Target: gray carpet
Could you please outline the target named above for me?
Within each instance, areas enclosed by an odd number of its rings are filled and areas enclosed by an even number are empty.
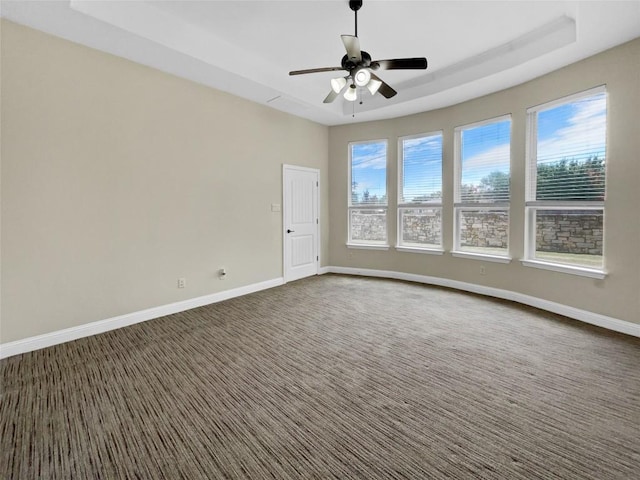
[[[325,275],[0,361],[3,386],[0,411],[0,479],[312,479],[317,478],[402,479],[637,479],[640,471],[640,341],[516,304],[444,289],[396,281]]]

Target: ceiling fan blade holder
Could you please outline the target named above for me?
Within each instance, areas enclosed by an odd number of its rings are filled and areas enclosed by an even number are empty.
[[[422,69],[426,69],[428,64],[426,58],[422,57],[416,57],[414,58],[391,59],[385,60],[378,60],[371,63],[371,68],[376,70],[380,68],[387,70],[399,70]]]

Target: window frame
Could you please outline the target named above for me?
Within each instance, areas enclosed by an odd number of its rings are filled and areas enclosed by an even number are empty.
[[[395,249],[398,251],[413,252],[417,252],[440,255],[444,253],[442,225],[444,184],[444,160],[443,156],[444,144],[444,130],[437,130],[432,132],[407,135],[399,137],[397,142],[398,150],[397,159],[398,163],[397,170],[397,215],[396,219],[397,232]],[[429,202],[411,203],[403,202],[404,158],[404,154],[403,141],[420,138],[434,137],[440,135],[442,143],[440,155],[441,189],[441,197],[439,202]],[[406,243],[402,243],[402,210],[411,209],[439,209],[441,222],[440,229],[439,241],[438,245],[428,246],[421,246],[420,244]]]
[[[605,131],[605,173],[607,168],[608,144],[608,116],[609,100],[606,85],[601,85],[590,89],[575,93],[527,108],[526,113],[525,164],[525,209],[524,256],[520,262],[525,266],[599,279],[605,278],[607,274],[605,267],[606,258],[604,254],[605,250],[604,219],[606,212],[606,172],[605,175],[605,200],[536,200],[537,184],[537,151],[538,113],[548,110],[599,94],[604,93],[606,102],[607,112]],[[574,210],[578,211],[593,210],[601,210],[603,217],[603,227],[602,268],[596,268],[575,264],[555,262],[545,259],[536,258],[536,212],[540,210]]]
[[[455,127],[454,132],[454,180],[453,191],[454,195],[453,210],[453,247],[451,253],[453,257],[467,258],[505,263],[509,263],[512,259],[510,255],[511,248],[510,235],[511,222],[510,209],[512,191],[511,188],[513,125],[513,120],[511,112],[499,116]],[[463,130],[480,127],[494,123],[499,123],[507,120],[510,122],[509,141],[509,178],[510,182],[509,195],[509,201],[485,202],[461,202],[462,161],[461,155],[462,151],[462,134]],[[477,252],[461,249],[460,242],[460,213],[466,210],[493,210],[506,211],[508,217],[507,236],[507,247],[504,255]]]
[[[348,181],[347,222],[347,247],[352,248],[356,248],[378,250],[387,250],[389,247],[389,167],[389,142],[387,138],[358,141],[353,141],[348,143]],[[354,206],[352,203],[352,187],[353,183],[352,176],[352,164],[353,160],[352,155],[354,145],[359,145],[374,144],[377,143],[385,143],[385,182],[386,196],[387,200],[385,205],[364,205]],[[385,218],[385,241],[370,241],[353,240],[352,236],[351,221],[351,212],[354,210],[384,210]]]

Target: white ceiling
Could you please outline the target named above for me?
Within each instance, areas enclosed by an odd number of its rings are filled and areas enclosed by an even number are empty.
[[[349,102],[340,97],[331,105],[321,103],[329,90],[329,80],[339,75],[335,72],[288,76],[290,70],[339,65],[344,52],[340,34],[354,34],[354,16],[346,0],[307,1],[91,1],[87,0],[45,1],[3,1],[0,12],[4,18],[107,52],[327,125],[334,125],[396,117],[451,105],[521,83],[640,36],[640,0],[615,1],[435,1],[366,0],[358,15],[358,34],[362,48],[378,59],[426,56],[430,64],[427,71],[377,71],[378,75],[399,92],[392,100],[362,92],[362,104]]]

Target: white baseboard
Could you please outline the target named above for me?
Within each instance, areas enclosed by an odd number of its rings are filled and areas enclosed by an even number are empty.
[[[0,344],[0,359],[40,349],[108,331],[187,310],[274,287],[284,284],[284,278],[278,278],[245,286],[173,303],[126,314],[115,317],[57,331],[7,343]]]
[[[513,301],[555,313],[587,323],[640,338],[640,324],[633,323],[550,301],[516,292],[443,278],[392,271],[366,269],[347,267],[330,267],[325,267],[328,273],[333,273],[388,278],[442,286],[503,299]]]
[[[284,278],[277,278],[250,285],[135,312],[16,341],[0,344],[0,359],[44,348],[138,323],[259,291],[279,286],[284,284]],[[328,267],[320,267],[318,274],[334,273],[396,279],[441,286],[513,301],[562,315],[587,323],[640,338],[640,325],[599,314],[515,292],[443,278],[389,271],[346,267]]]

